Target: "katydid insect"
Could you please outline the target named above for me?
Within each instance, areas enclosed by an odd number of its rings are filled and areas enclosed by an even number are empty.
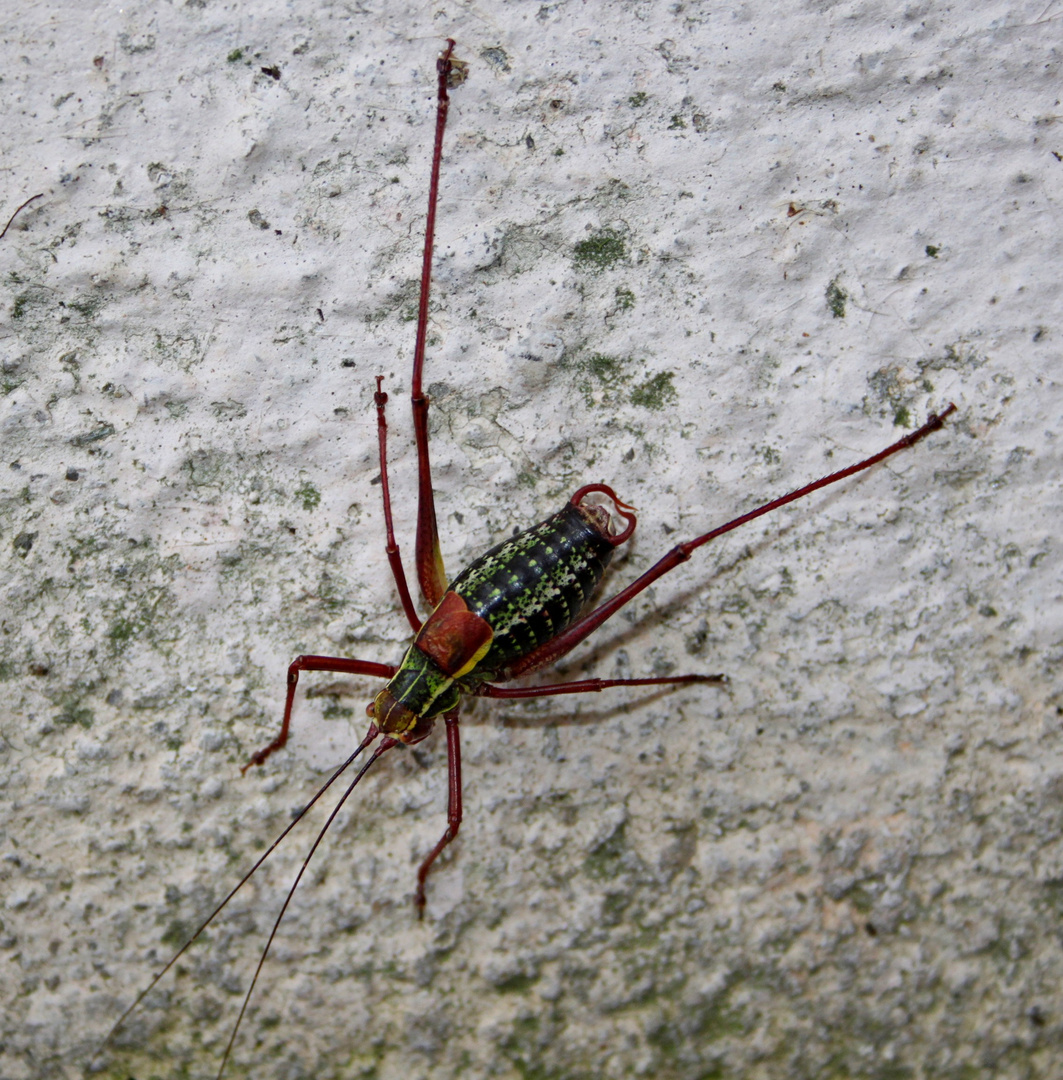
[[[415,556],[417,586],[430,613],[422,622],[409,589],[393,526],[387,467],[387,395],[378,376],[375,397],[387,555],[404,613],[415,636],[400,664],[318,655],[300,655],[289,665],[285,706],[280,731],[271,743],[255,753],[242,769],[260,765],[286,745],[300,673],[318,671],[385,678],[387,682],[367,708],[370,728],[356,749],[119,1019],[111,1036],[305,814],[362,754],[367,756],[313,842],[277,916],[240,1010],[218,1072],[223,1072],[262,967],[288,905],[321,840],[355,786],[382,755],[399,744],[413,745],[428,737],[438,717],[444,720],[448,758],[447,828],[417,870],[415,903],[419,916],[424,913],[426,879],[435,861],[457,835],[463,818],[459,728],[461,698],[471,695],[508,700],[596,692],[619,686],[668,686],[726,681],[723,675],[696,674],[626,679],[586,679],[515,688],[496,685],[536,671],[561,658],[650,585],[689,559],[696,549],[754,519],[869,468],[936,432],[956,407],[950,404],[921,427],[874,455],[769,502],[674,548],[618,594],[587,611],[615,549],[631,538],[637,523],[634,511],[604,482],[582,485],[558,512],[489,550],[448,583],[441,556],[431,475],[428,430],[429,399],[422,390],[436,209],[450,90],[464,80],[467,66],[454,58],[452,39],[438,61],[437,111],[411,387],[411,398],[418,467],[418,505]]]

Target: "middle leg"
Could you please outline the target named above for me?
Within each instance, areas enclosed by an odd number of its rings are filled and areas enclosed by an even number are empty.
[[[725,674],[706,675],[693,674],[678,676],[619,679],[604,679],[596,678],[528,687],[512,688],[484,684],[475,692],[480,696],[501,699],[525,699],[568,694],[595,693],[615,686],[643,686],[705,683],[726,684],[729,680]]]
[[[421,621],[417,614],[408,586],[401,558],[400,550],[395,538],[391,509],[391,505],[387,466],[387,425],[385,411],[388,395],[382,390],[383,376],[377,376],[377,388],[374,398],[377,411],[378,440],[381,484],[386,535],[386,552],[403,608],[408,621],[415,633],[421,628]]]

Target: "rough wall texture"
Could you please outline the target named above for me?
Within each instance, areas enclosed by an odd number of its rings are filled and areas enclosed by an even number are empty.
[[[29,6],[0,30],[0,218],[38,191],[0,242],[0,599],[3,1078],[214,1076],[267,929],[312,835],[300,830],[102,1052],[98,1043],[137,992],[361,736],[370,681],[308,676],[290,749],[243,779],[238,766],[276,731],[288,660],[303,651],[396,661],[407,635],[384,559],[371,390],[379,373],[392,393],[392,471],[403,550],[411,552],[416,477],[406,403],[433,108],[434,59],[448,33],[471,66],[448,131],[429,363],[440,521],[451,571],[587,482],[607,480],[641,510],[640,530],[610,582],[627,581],[671,544],[886,444],[951,399],[959,414],[916,452],[722,540],[642,597],[567,663],[568,676],[724,670],[730,687],[472,707],[464,720],[467,819],[458,846],[431,880],[427,919],[412,918],[413,867],[442,829],[446,770],[441,739],[383,759],[341,815],[284,920],[226,1074],[235,1077],[759,1078],[1057,1077],[1063,1028],[1063,798],[1060,565],[1060,298],[1063,172],[1058,3],[800,3],[294,4]]]

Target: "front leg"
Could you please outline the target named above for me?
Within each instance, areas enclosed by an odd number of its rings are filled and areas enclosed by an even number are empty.
[[[425,893],[425,881],[433,863],[442,852],[457,836],[463,818],[459,725],[459,711],[455,710],[444,715],[446,731],[448,758],[448,797],[447,830],[418,868],[415,901],[419,919],[423,918],[426,900]]]
[[[254,753],[241,770],[243,774],[252,766],[262,765],[274,752],[282,748],[288,739],[292,709],[300,671],[323,671],[335,673],[366,675],[388,679],[392,677],[396,669],[391,665],[353,659],[311,655],[301,655],[289,665],[287,678],[288,690],[281,729],[277,737],[267,746]]]

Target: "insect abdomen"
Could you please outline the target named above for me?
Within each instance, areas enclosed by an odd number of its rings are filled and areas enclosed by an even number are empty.
[[[569,503],[557,514],[494,547],[461,572],[448,588],[464,599],[470,611],[487,621],[494,633],[490,649],[475,667],[475,675],[485,678],[559,634],[575,621],[595,590],[612,555],[613,547],[581,507]]]

